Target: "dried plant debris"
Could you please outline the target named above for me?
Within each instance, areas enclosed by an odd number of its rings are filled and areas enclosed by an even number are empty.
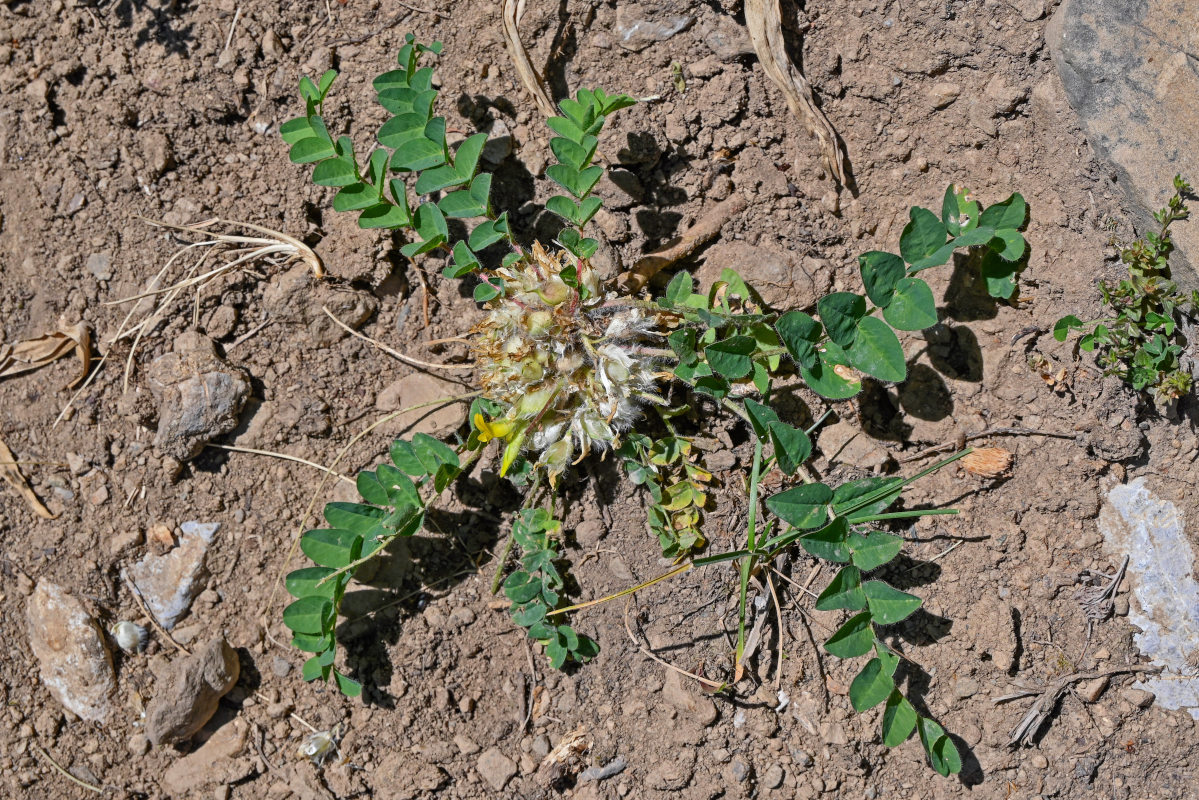
[[[518,75],[521,81],[539,109],[547,117],[555,117],[558,112],[545,87],[544,81],[541,75],[532,64],[528,52],[519,36],[518,26],[525,10],[525,0],[502,0],[502,20],[504,37]]]
[[[19,463],[4,442],[0,439],[0,477],[24,497],[34,512],[46,519],[56,519],[58,515],[51,512],[41,501],[33,491],[19,469]]]
[[[1114,575],[1088,569],[1079,573],[1079,580],[1082,585],[1075,591],[1075,597],[1082,606],[1088,623],[1087,636],[1089,641],[1095,623],[1104,621],[1110,617],[1113,611],[1115,595],[1124,577],[1130,558],[1125,555],[1118,570]]]
[[[1006,476],[1009,472],[1013,459],[1013,455],[1010,451],[996,447],[989,448],[976,448],[962,459],[962,466],[970,473],[980,477],[992,479]]]
[[[1110,554],[1129,554],[1127,571],[1130,587],[1137,600],[1130,610],[1129,621],[1143,632],[1134,635],[1134,640],[1142,653],[1151,658],[1153,664],[1164,668],[1163,674],[1138,683],[1135,687],[1154,693],[1159,704],[1166,709],[1183,709],[1199,720],[1199,666],[1188,657],[1199,651],[1199,584],[1194,579],[1194,554],[1183,527],[1183,517],[1172,503],[1158,498],[1148,489],[1143,476],[1127,484],[1114,487],[1100,512],[1099,526]]]
[[[845,164],[846,158],[836,132],[827,118],[815,103],[811,86],[788,57],[782,31],[778,0],[746,0],[744,12],[751,41],[765,72],[783,93],[791,111],[819,141],[825,165],[840,185],[847,185],[848,179]]]
[[[39,369],[75,352],[80,360],[80,373],[68,386],[75,387],[89,374],[91,363],[90,333],[86,325],[81,322],[70,326],[61,326],[57,331],[11,344],[0,344],[0,378],[10,377]]]

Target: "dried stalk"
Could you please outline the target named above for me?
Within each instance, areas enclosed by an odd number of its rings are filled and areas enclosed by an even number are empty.
[[[622,289],[630,293],[641,291],[657,273],[692,254],[697,248],[717,235],[725,223],[745,210],[747,204],[746,197],[735,191],[730,197],[720,202],[680,236],[665,247],[644,256],[618,278],[618,282]]]
[[[846,158],[834,128],[815,102],[811,86],[787,56],[782,31],[778,0],[745,0],[744,10],[748,32],[757,55],[767,75],[783,93],[791,112],[803,122],[809,133],[818,139],[825,165],[841,185],[847,185]]]
[[[518,24],[524,13],[525,7],[525,0],[502,0],[502,25],[506,43],[521,82],[532,97],[542,114],[549,117],[557,116],[557,110],[545,87],[543,78],[532,64],[528,53],[519,36]]]

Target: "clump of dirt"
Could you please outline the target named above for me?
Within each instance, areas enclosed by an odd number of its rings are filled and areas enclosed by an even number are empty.
[[[1031,257],[1014,304],[990,301],[967,260],[931,274],[942,323],[904,340],[911,378],[836,405],[835,433],[812,466],[831,481],[919,467],[925,450],[998,427],[1027,431],[974,440],[1012,453],[1011,466],[995,477],[949,468],[918,484],[907,502],[962,509],[918,524],[888,579],[926,599],[924,609],[892,631],[909,658],[909,695],[956,736],[966,762],[961,778],[938,779],[912,740],[892,752],[879,742],[877,712],[855,715],[846,694],[858,666],[823,657],[817,646],[835,628],[835,615],[807,611],[829,573],[799,553],[776,564],[783,625],[767,620],[764,644],[736,699],[705,695],[643,655],[642,646],[688,670],[722,680],[731,670],[733,571],[698,570],[635,597],[578,614],[575,624],[604,647],[597,661],[563,674],[549,670],[489,594],[495,548],[520,497],[485,462],[463,478],[423,533],[388,553],[369,582],[352,586],[341,627],[347,667],[368,687],[359,701],[300,679],[301,654],[287,645],[276,585],[322,473],[305,464],[215,448],[173,453],[157,446],[152,365],[185,336],[205,335],[230,375],[246,376],[249,394],[233,428],[213,441],[326,464],[386,407],[413,393],[470,392],[469,371],[445,372],[407,392],[415,371],[330,323],[323,304],[370,336],[427,361],[465,363],[460,343],[422,344],[462,334],[483,314],[439,266],[410,267],[393,236],[356,230],[287,158],[277,125],[297,113],[297,77],[336,66],[343,74],[325,113],[363,149],[381,118],[368,80],[389,67],[406,31],[445,42],[440,110],[456,130],[506,132],[513,152],[497,154],[496,197],[520,237],[542,236],[552,224],[543,211],[549,131],[520,88],[502,41],[498,3],[427,1],[422,11],[349,3],[243,6],[218,3],[9,3],[0,8],[0,342],[18,342],[83,320],[109,359],[56,426],[78,368],[70,359],[0,382],[0,434],[57,520],[39,518],[7,487],[0,494],[0,573],[8,603],[24,608],[42,580],[68,587],[100,625],[146,619],[120,570],[172,546],[185,522],[221,524],[206,556],[207,583],[170,634],[188,649],[224,634],[240,660],[240,676],[206,728],[180,748],[150,748],[143,714],[182,656],[155,630],[145,654],[116,654],[111,716],[102,728],[74,718],[40,682],[25,614],[5,614],[0,632],[8,657],[0,662],[0,784],[11,797],[93,797],[62,774],[133,796],[312,797],[825,797],[925,796],[1190,797],[1199,740],[1189,715],[1158,709],[1119,675],[1094,692],[1067,694],[1032,749],[1007,747],[1026,703],[991,704],[1015,682],[1048,686],[1065,675],[1136,663],[1126,586],[1114,595],[1114,617],[1091,626],[1073,594],[1081,571],[1115,571],[1095,524],[1106,487],[1141,475],[1195,525],[1193,424],[1161,421],[1047,332],[1064,310],[1095,316],[1095,277],[1116,274],[1108,237],[1129,216],[1071,114],[1044,45],[1044,2],[919,3],[813,0],[784,12],[791,46],[848,152],[854,191],[840,190],[753,55],[735,3],[530,3],[520,29],[554,96],[588,85],[653,99],[613,118],[599,147],[611,163],[598,222],[611,275],[676,235],[733,192],[746,193],[750,207],[687,266],[702,272],[727,265],[787,296],[859,287],[856,254],[895,247],[910,204],[936,207],[947,183],[967,185],[987,204],[1020,190],[1029,201]],[[139,293],[179,244],[136,216],[182,224],[217,215],[287,232],[316,248],[331,275],[319,290],[302,272],[229,273],[143,339],[128,395],[121,393],[122,344],[108,345],[126,312],[104,303]],[[664,571],[657,544],[645,534],[642,499],[609,460],[566,481],[566,523],[579,601],[601,597]],[[713,547],[734,545],[746,513],[739,487],[751,455],[741,423],[713,409],[709,461],[725,485],[708,520]],[[347,476],[384,458],[395,427],[363,437],[336,469]],[[540,767],[547,755],[581,729],[580,776]],[[335,754],[319,764],[297,752],[305,738],[340,725]],[[825,403],[801,388],[790,399],[796,421],[821,414]],[[335,478],[318,501],[354,498],[353,485]]]

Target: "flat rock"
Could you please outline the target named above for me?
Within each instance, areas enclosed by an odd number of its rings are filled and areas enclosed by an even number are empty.
[[[165,772],[162,779],[162,787],[173,797],[194,797],[197,790],[216,784],[230,784],[248,777],[255,771],[255,765],[251,759],[238,757],[245,748],[249,725],[242,719],[233,719],[220,727],[196,750],[173,763]]]
[[[200,730],[216,711],[220,698],[234,686],[240,674],[240,665],[236,652],[220,637],[213,640],[192,655],[176,661],[164,687],[156,685],[155,694],[147,709],[146,735],[154,745],[172,744],[184,741]]]
[[[310,269],[305,264],[298,264],[289,270],[277,276],[263,292],[263,304],[271,318],[284,323],[302,325],[307,328],[307,344],[320,348],[328,347],[349,335],[324,312],[325,307],[352,330],[361,327],[378,309],[378,301],[368,292],[332,285],[314,278]]]
[[[517,767],[515,763],[495,747],[486,750],[479,758],[476,767],[483,780],[497,792],[502,791],[507,782],[517,773]]]
[[[139,562],[130,567],[125,573],[135,586],[160,624],[170,631],[190,607],[191,603],[203,588],[207,575],[205,564],[206,554],[220,523],[185,522],[180,527],[182,534],[176,547],[161,556],[151,551]]]
[[[663,697],[672,706],[687,713],[697,722],[705,727],[712,725],[717,719],[717,710],[712,700],[690,691],[684,683],[681,675],[673,670],[667,670],[663,681]]]
[[[43,581],[38,583],[27,604],[27,619],[30,645],[39,663],[42,681],[57,702],[82,719],[101,723],[107,721],[111,711],[111,701],[116,685],[112,662],[101,631],[95,621],[75,597],[58,585]]]
[[[201,334],[188,331],[177,338],[172,352],[155,359],[148,370],[149,387],[158,404],[158,429],[154,444],[158,451],[184,462],[198,455],[210,440],[230,432],[237,426],[239,415],[251,391],[251,384],[243,371],[227,364],[217,356],[213,342]]]
[[[381,390],[376,398],[376,409],[385,412],[391,412],[456,396],[462,393],[461,387],[419,372],[398,379]],[[440,405],[432,405],[402,415],[388,425],[389,432],[403,430],[406,437],[418,432],[437,437],[453,432],[464,421],[465,407],[462,401]]]
[[[769,306],[780,308],[802,308],[812,305],[831,288],[830,271],[817,259],[806,259],[802,261],[792,254],[769,246],[754,246],[742,241],[719,241],[706,250],[703,264],[695,273],[703,292],[720,278],[721,272],[726,268],[733,269],[756,291]]]
[[[1199,51],[1199,4],[1189,0],[1065,0],[1056,12],[1045,34],[1070,104],[1078,114],[1084,131],[1099,157],[1114,166],[1119,182],[1139,215],[1142,229],[1156,228],[1149,214],[1161,208],[1172,193],[1172,176],[1199,164],[1199,138],[1193,134],[1199,125]],[[1177,262],[1186,262],[1191,270],[1174,270],[1174,278],[1189,287],[1199,286],[1199,225],[1183,224],[1173,228]]]

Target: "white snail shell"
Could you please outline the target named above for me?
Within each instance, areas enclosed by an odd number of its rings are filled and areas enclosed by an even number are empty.
[[[130,621],[120,621],[113,625],[110,631],[118,646],[125,652],[131,654],[144,651],[148,641],[148,633],[145,628]]]

